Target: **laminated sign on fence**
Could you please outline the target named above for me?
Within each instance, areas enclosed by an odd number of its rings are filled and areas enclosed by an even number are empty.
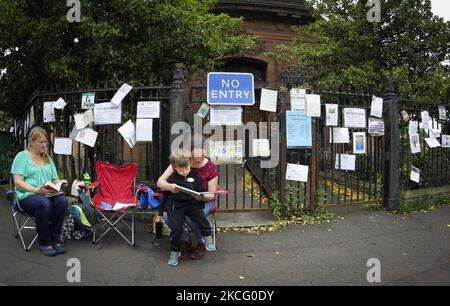
[[[243,150],[243,142],[240,140],[236,141],[210,141],[210,158],[214,163],[219,165],[222,164],[242,164],[244,155]]]

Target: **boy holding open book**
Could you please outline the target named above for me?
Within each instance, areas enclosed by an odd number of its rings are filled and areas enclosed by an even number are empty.
[[[184,155],[182,151],[175,151],[169,156],[170,164],[175,171],[167,180],[170,186],[167,191],[162,202],[163,209],[166,210],[168,217],[168,225],[171,230],[171,239],[170,246],[171,252],[168,264],[172,266],[176,266],[181,255],[181,237],[183,221],[185,216],[189,216],[193,221],[199,225],[203,237],[208,239],[211,234],[211,227],[202,210],[202,206],[204,198],[204,194],[197,195],[191,192],[180,192],[179,186],[197,192],[204,192],[204,188],[201,180],[197,174],[191,171],[191,158]],[[204,241],[198,241],[197,247],[194,251],[198,260],[206,251]]]

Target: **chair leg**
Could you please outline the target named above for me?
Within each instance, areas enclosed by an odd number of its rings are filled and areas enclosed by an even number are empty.
[[[15,238],[19,238],[25,251],[27,251],[27,248],[23,237],[21,232],[23,228],[23,226],[21,222],[22,217],[19,213],[19,220],[17,220],[17,216],[18,212],[14,212],[13,215],[13,217],[15,225],[16,233]]]
[[[123,217],[128,213],[124,213],[119,216],[118,215],[119,213],[117,212],[112,215],[111,218],[107,218],[101,211],[99,211],[100,215],[104,218],[105,223],[100,227],[102,228],[108,224],[109,228],[100,234],[98,238],[94,239],[94,244],[96,244],[100,242],[103,238],[105,236],[113,229],[130,245],[134,247],[135,245],[134,230],[135,226],[134,219],[134,209],[133,212],[133,216],[131,228],[123,219]],[[116,226],[119,222],[121,222],[125,223],[129,230],[131,230],[132,234],[131,241],[121,232],[120,231]],[[113,219],[117,216],[119,217],[115,220]]]
[[[213,227],[212,231],[213,235],[213,242],[216,249],[217,249],[216,240],[216,233],[217,229],[216,220],[215,214],[213,214],[212,217],[213,221],[212,224],[213,222]]]
[[[37,233],[34,238],[25,250],[25,251],[29,252],[35,241],[36,241],[38,237]]]
[[[135,209],[132,209],[132,231],[131,229],[132,237],[132,246],[135,247]]]
[[[14,238],[19,238],[18,233],[18,229],[16,217],[16,213],[12,207],[11,206],[11,210],[13,218],[13,223],[14,231],[15,233]]]
[[[96,235],[97,229],[99,222],[97,216],[97,211],[94,206],[94,217],[95,215],[93,230],[92,243],[95,244],[96,244]]]
[[[23,247],[26,252],[29,252],[34,243],[37,240],[38,236],[36,233],[35,235],[31,242],[27,245],[23,236],[22,231],[25,229],[34,230],[35,232],[36,228],[36,227],[27,226],[29,221],[33,219],[32,218],[27,216],[25,221],[22,224],[22,218],[23,218],[22,214],[18,213],[17,211],[13,211],[13,220],[15,232],[16,233],[14,237],[17,239],[20,239],[21,243]],[[19,215],[19,218],[17,218],[17,215]]]

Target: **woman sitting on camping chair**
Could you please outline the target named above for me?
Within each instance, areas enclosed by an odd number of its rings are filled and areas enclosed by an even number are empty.
[[[48,153],[48,138],[47,133],[43,128],[35,127],[29,133],[27,150],[22,151],[17,154],[12,165],[11,172],[14,176],[17,197],[19,201],[19,208],[35,218],[40,249],[45,256],[52,256],[66,252],[60,239],[60,235],[66,212],[68,205],[68,200],[62,192],[47,189],[44,185],[49,181],[55,184],[61,183],[54,163]]]

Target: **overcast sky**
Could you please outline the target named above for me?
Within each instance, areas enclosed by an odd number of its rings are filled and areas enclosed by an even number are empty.
[[[431,0],[432,4],[432,10],[434,14],[444,18],[445,21],[450,21],[450,1],[448,0]]]

